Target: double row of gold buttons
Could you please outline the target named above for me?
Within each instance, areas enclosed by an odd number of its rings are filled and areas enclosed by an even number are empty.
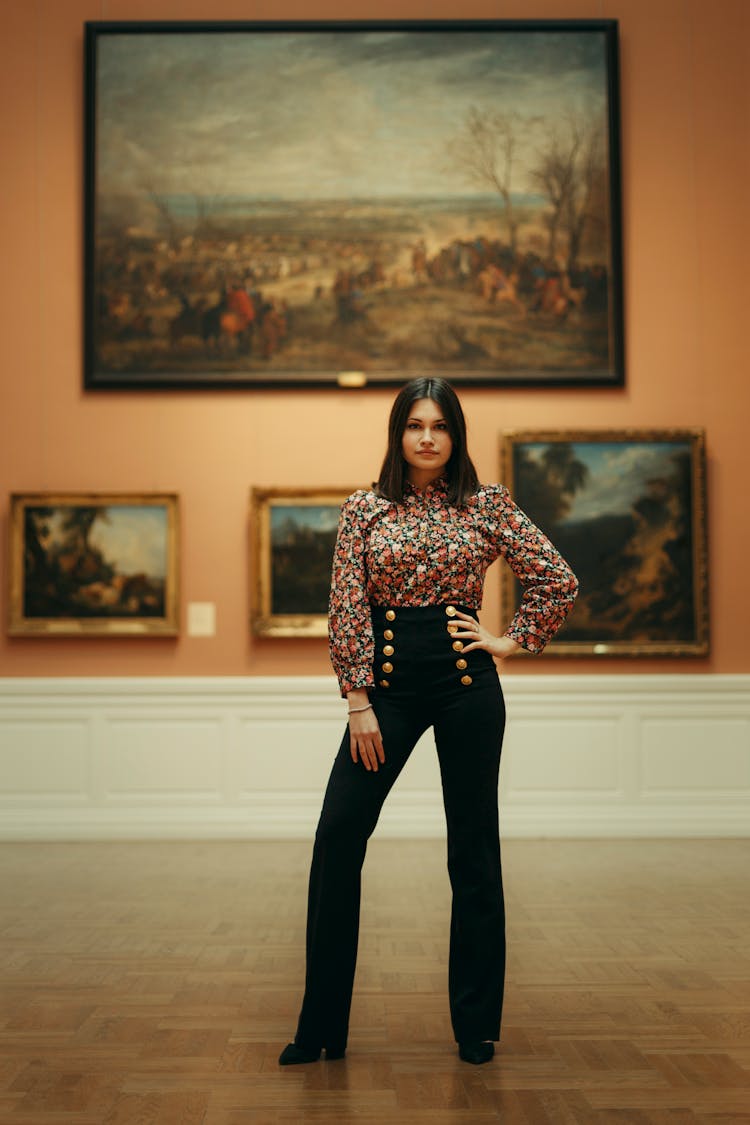
[[[387,659],[381,664],[381,670],[386,676],[393,672],[393,665],[389,658],[394,655],[395,649],[393,645],[394,631],[388,626],[384,631],[383,636],[386,642],[381,649],[382,653]],[[467,660],[460,656],[456,661],[456,668],[460,671],[465,671],[467,667]],[[464,646],[462,641],[453,639],[452,648],[457,653],[462,652]],[[385,614],[386,620],[391,624],[396,618],[396,612],[390,608]],[[450,605],[445,608],[446,615],[450,618],[455,616],[457,611],[454,606]],[[466,674],[461,677],[461,683],[465,686],[469,686],[473,681],[470,675]],[[452,635],[458,631],[459,623],[448,623],[448,632]],[[380,688],[386,688],[390,687],[390,682],[386,677],[379,681]]]

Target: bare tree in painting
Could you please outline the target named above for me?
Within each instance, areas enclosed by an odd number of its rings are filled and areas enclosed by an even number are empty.
[[[555,261],[558,253],[558,237],[563,233],[567,238],[567,270],[577,268],[586,227],[595,216],[596,202],[600,199],[602,178],[606,176],[602,132],[597,125],[588,125],[577,115],[568,116],[567,128],[550,130],[546,144],[540,152],[536,167],[532,171],[532,178],[549,201],[550,209],[546,217],[548,233],[548,256]]]
[[[513,206],[512,187],[514,164],[522,125],[527,124],[518,113],[471,107],[466,117],[461,133],[452,144],[452,156],[458,159],[469,182],[481,187],[488,187],[499,194],[503,202],[504,214],[508,230],[508,241],[512,252],[516,253],[519,220]]]
[[[532,176],[549,202],[551,208],[544,217],[548,232],[547,256],[554,261],[557,256],[557,242],[562,222],[563,211],[570,191],[574,165],[570,152],[565,149],[554,132],[549,138],[546,148],[541,151],[537,167],[532,170]]]

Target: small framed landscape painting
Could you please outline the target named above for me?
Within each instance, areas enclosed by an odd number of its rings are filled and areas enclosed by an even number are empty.
[[[126,494],[96,492],[88,493],[20,493],[10,496],[9,634],[13,636],[123,636],[176,635],[179,630],[178,571],[178,500],[175,494],[140,493]]]
[[[327,617],[333,555],[341,505],[354,489],[273,489],[253,488],[251,492],[250,530],[253,567],[251,590],[251,628],[254,635],[282,637],[324,637],[327,632]]]
[[[579,597],[567,622],[545,651],[551,655],[638,656],[706,656],[709,650],[709,624],[706,519],[705,444],[703,430],[517,431],[503,436],[501,451],[502,475],[516,502],[551,539],[576,572],[580,582]],[[504,607],[512,612],[518,606],[522,588],[506,566],[502,578]]]

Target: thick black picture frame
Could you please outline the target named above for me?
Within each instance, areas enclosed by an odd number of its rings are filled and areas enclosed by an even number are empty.
[[[85,26],[85,143],[84,143],[84,385],[87,390],[196,389],[397,385],[415,374],[447,376],[456,386],[618,387],[625,383],[617,20],[492,21],[89,22]],[[507,36],[547,36],[533,45],[552,59],[602,50],[602,86],[596,90],[596,115],[536,121],[519,88],[512,108],[502,112],[478,104],[468,110],[450,143],[455,175],[507,144],[517,147],[533,118],[541,138],[549,126],[544,158],[532,173],[536,184],[549,177],[546,205],[528,194],[524,206],[510,181],[507,198],[497,191],[497,224],[509,237],[477,236],[473,247],[471,230],[487,218],[490,191],[469,197],[461,236],[423,239],[417,195],[388,206],[366,220],[384,235],[353,240],[351,271],[341,267],[346,232],[330,234],[343,223],[341,200],[323,200],[323,253],[302,255],[304,236],[282,241],[300,217],[295,209],[314,203],[314,198],[280,205],[282,235],[268,234],[268,200],[255,195],[244,218],[242,231],[266,230],[266,235],[241,235],[239,261],[230,258],[224,236],[197,238],[199,202],[190,220],[179,219],[191,177],[190,159],[172,176],[186,191],[169,193],[163,182],[150,182],[148,144],[140,151],[140,161],[122,161],[134,123],[164,102],[153,88],[139,88],[137,68],[130,67],[127,85],[119,85],[117,65],[102,67],[101,49],[131,51],[131,61],[152,46],[144,37],[159,37],[160,60],[168,67],[170,49],[198,43],[211,55],[217,36],[251,37],[256,50],[289,35],[320,63],[324,51],[339,62],[336,74],[355,81],[364,48],[371,61],[378,51],[391,86],[403,84],[410,73],[398,67],[423,66],[431,49],[439,68],[480,36],[486,46],[519,45]],[[558,245],[551,231],[565,171],[555,160],[579,169],[577,207],[582,214],[596,202],[606,263],[584,262],[571,269],[560,255],[545,260],[541,244]],[[297,306],[285,294],[286,278],[272,277],[283,257],[286,269],[307,271],[308,297]],[[100,188],[103,160],[114,183],[112,153],[127,167],[128,183],[105,197]],[[258,276],[250,253],[242,260],[243,239],[272,260],[269,278]],[[532,233],[527,247],[515,246],[511,212],[525,214]],[[446,198],[427,201],[454,228],[462,207]],[[535,353],[557,355],[562,341],[572,359],[553,367],[534,360]],[[442,115],[414,88],[414,112]],[[117,105],[141,105],[127,122],[117,117]],[[365,222],[368,199],[346,197]],[[230,295],[250,311],[235,314],[226,305]],[[185,79],[185,89],[200,85],[201,70]],[[322,112],[319,140],[330,139]],[[413,225],[399,243],[398,224]],[[326,269],[309,263],[327,257]]]

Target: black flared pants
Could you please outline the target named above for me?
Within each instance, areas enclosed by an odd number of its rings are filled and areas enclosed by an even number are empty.
[[[384,801],[422,733],[432,725],[439,762],[447,827],[448,869],[452,890],[448,989],[452,1024],[457,1042],[499,1039],[505,968],[505,927],[498,824],[498,776],[505,717],[504,702],[494,662],[486,652],[476,650],[463,657],[447,626],[451,618],[448,606],[409,608],[373,607],[376,688],[371,697],[384,739],[385,763],[374,773],[351,760],[348,727],[333,765],[316,834],[309,884],[306,986],[295,1042],[304,1048],[341,1050],[346,1046],[358,942],[361,874],[368,839],[374,830]]]

